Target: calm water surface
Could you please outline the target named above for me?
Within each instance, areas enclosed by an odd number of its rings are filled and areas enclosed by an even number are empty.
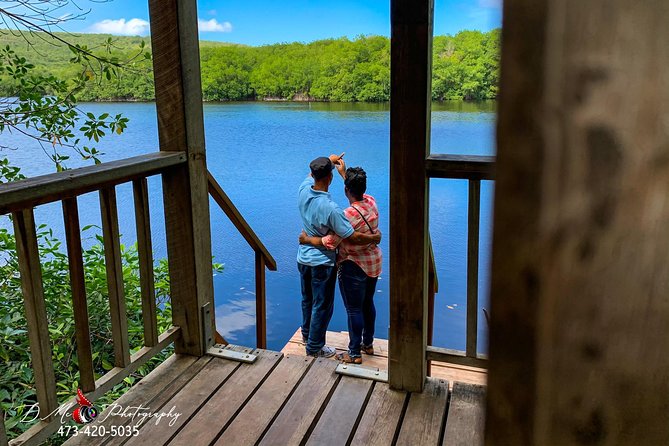
[[[208,167],[277,261],[279,271],[267,273],[267,324],[269,349],[280,349],[299,326],[301,319],[299,282],[296,264],[296,247],[300,224],[296,203],[297,187],[308,173],[308,162],[315,157],[345,151],[348,166],[362,166],[368,173],[368,192],[376,197],[381,213],[380,229],[388,235],[389,155],[389,116],[387,104],[227,103],[204,105]],[[462,180],[432,180],[430,194],[430,224],[440,287],[435,306],[435,345],[465,350],[466,288],[467,182]],[[250,345],[255,343],[254,253],[212,201],[211,216],[213,251],[216,261],[225,264],[225,270],[214,278],[217,328],[229,341]],[[495,103],[449,103],[432,105],[432,153],[493,155],[494,149]],[[122,113],[131,120],[124,135],[108,137],[97,146],[106,153],[105,161],[158,151],[156,115],[154,103],[94,103],[81,105],[84,111]],[[53,166],[39,146],[23,137],[4,133],[0,136],[2,144],[21,148],[2,152],[29,176],[53,172]],[[482,182],[480,283],[482,307],[487,307],[492,183]],[[160,180],[155,176],[149,180],[155,258],[166,256],[165,237]],[[384,254],[384,273],[379,280],[376,297],[377,313],[377,337],[388,338],[388,237],[381,244]],[[131,188],[127,184],[117,187],[121,230],[124,244],[136,241]],[[48,223],[59,237],[63,235],[62,212],[59,205],[39,206],[36,212],[37,223]],[[97,194],[89,194],[79,199],[82,226],[101,223]],[[347,329],[344,308],[338,290],[334,315],[329,329],[338,331]],[[333,198],[343,207],[347,205],[341,180],[336,177],[331,188]],[[484,351],[487,342],[485,320],[479,310],[479,348]],[[70,167],[84,165],[73,157]]]

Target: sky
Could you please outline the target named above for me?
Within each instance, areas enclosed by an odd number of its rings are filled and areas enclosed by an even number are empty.
[[[255,45],[297,41],[308,42],[320,39],[345,36],[353,38],[359,35],[382,35],[389,36],[390,24],[389,0],[199,0],[198,5],[200,39]],[[109,33],[117,35],[146,35],[150,33],[148,19],[148,0],[81,0],[77,3],[81,8],[90,10],[83,20],[72,20],[63,23],[64,30],[78,33],[95,32]],[[435,0],[435,11],[434,28],[435,35],[452,34],[465,29],[487,31],[501,26],[501,0]]]

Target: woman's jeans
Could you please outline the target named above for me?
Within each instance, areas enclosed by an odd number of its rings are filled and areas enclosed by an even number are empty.
[[[348,317],[349,345],[349,356],[354,357],[361,357],[361,343],[368,347],[373,344],[376,313],[373,299],[376,289],[377,278],[370,277],[353,261],[347,260],[340,264],[338,272],[340,290],[346,309]]]

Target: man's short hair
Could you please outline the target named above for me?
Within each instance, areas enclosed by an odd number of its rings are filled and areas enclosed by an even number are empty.
[[[346,187],[353,196],[357,198],[362,198],[364,193],[366,192],[367,181],[366,172],[360,167],[352,167],[346,169],[346,177],[344,183]]]
[[[329,158],[325,157],[320,157],[313,160],[310,164],[310,169],[312,175],[315,180],[319,180],[326,177],[331,173],[334,168],[334,166]]]

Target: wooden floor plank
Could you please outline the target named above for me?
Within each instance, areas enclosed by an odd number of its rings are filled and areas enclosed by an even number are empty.
[[[451,385],[455,382],[461,382],[482,385],[486,385],[487,381],[487,372],[485,369],[454,364],[450,364],[432,361],[432,366],[431,377],[448,381]],[[363,354],[363,365],[370,367],[375,367],[381,370],[388,370],[387,358],[388,354],[388,340],[384,339],[374,339],[374,356]],[[338,353],[347,351],[349,339],[348,332],[336,332],[328,331],[326,337],[327,344],[337,349]],[[301,336],[301,330],[298,328],[289,341],[282,350],[283,354],[305,355],[305,348]]]
[[[459,383],[455,383],[451,396],[444,436],[442,446],[474,446],[483,445],[484,441],[485,407],[485,398],[486,390],[484,386]]]
[[[274,369],[261,386],[225,430],[215,444],[220,446],[229,445],[254,445],[260,438],[293,390],[313,362],[313,358],[309,357],[286,355]]]
[[[391,445],[397,429],[405,402],[408,396],[406,392],[391,390],[387,383],[376,383],[359,424],[354,435],[351,446],[382,446]]]
[[[161,445],[166,443],[188,420],[190,415],[205,402],[220,385],[228,379],[239,366],[239,363],[218,358],[212,358],[202,370],[175,395],[171,398],[157,411],[167,413],[171,410],[174,413],[180,413],[181,415],[170,420],[165,418],[157,422],[153,420],[147,420],[141,427],[138,436],[130,437],[125,444],[130,445],[142,445],[146,444]]]
[[[306,435],[333,388],[337,383],[340,376],[335,373],[336,363],[327,359],[320,358],[315,360],[309,370],[277,417],[273,422],[259,444],[263,446],[298,446]]]
[[[412,393],[407,408],[402,424],[397,442],[397,446],[413,446],[418,445],[425,446],[438,445],[443,421],[445,415],[448,390],[448,385],[446,381],[428,378],[423,393]]]
[[[266,377],[281,359],[283,354],[267,350],[258,349],[254,351],[257,356],[256,362],[249,364],[241,364],[235,372],[218,391],[214,393],[206,403],[193,406],[192,415],[189,421],[169,443],[173,445],[196,446],[210,444],[218,435],[241,408]],[[226,361],[216,357],[215,361]]]
[[[113,425],[119,426],[128,424],[132,422],[131,418],[118,416],[118,407],[124,408],[131,406],[154,406],[153,401],[160,397],[177,382],[182,382],[181,386],[189,381],[195,373],[208,362],[209,358],[201,358],[185,355],[172,355],[136,384],[133,388],[111,404],[104,410],[90,426],[103,426],[108,429]],[[72,437],[65,442],[65,446],[92,445],[102,444],[110,439],[105,436],[88,438],[84,435]]]
[[[372,388],[374,381],[342,376],[339,383],[308,440],[305,445],[318,446],[326,445],[331,446],[345,446],[351,437],[360,413]]]

